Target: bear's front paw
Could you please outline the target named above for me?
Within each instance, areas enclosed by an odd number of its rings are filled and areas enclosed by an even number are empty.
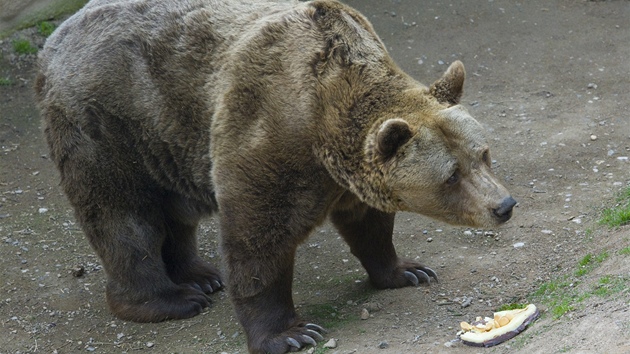
[[[378,274],[370,274],[370,277],[375,286],[379,288],[398,288],[408,286],[417,286],[422,283],[426,283],[429,284],[432,280],[438,282],[437,274],[434,270],[419,263],[411,261],[399,261],[396,266],[388,271],[383,271]]]
[[[302,349],[309,345],[316,346],[317,341],[321,341],[324,339],[321,333],[326,333],[325,329],[315,324],[307,323],[308,324],[299,325],[292,327],[281,333],[273,337],[261,341],[260,348],[249,348],[254,353],[259,353],[282,354],[290,352],[294,352]]]

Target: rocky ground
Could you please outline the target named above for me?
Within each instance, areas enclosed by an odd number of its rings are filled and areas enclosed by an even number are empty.
[[[500,229],[482,230],[455,228],[414,215],[399,214],[394,238],[400,255],[419,259],[439,272],[440,284],[379,292],[369,286],[365,273],[329,224],[318,230],[298,252],[293,295],[301,315],[328,328],[327,339],[336,338],[336,348],[317,347],[315,353],[630,353],[630,254],[630,228],[612,229],[598,224],[603,207],[615,206],[617,194],[630,185],[630,59],[630,1],[524,1],[490,0],[468,1],[355,0],[347,2],[362,11],[372,22],[396,61],[410,74],[426,84],[439,77],[453,59],[463,60],[469,74],[463,104],[489,131],[495,170],[519,202],[513,220]],[[245,353],[244,336],[225,292],[214,294],[212,306],[201,315],[188,320],[149,324],[123,322],[110,315],[104,301],[105,276],[102,267],[83,236],[58,185],[58,176],[48,157],[32,92],[34,55],[17,55],[12,40],[23,37],[39,48],[45,39],[34,29],[28,29],[2,40],[0,63],[0,349],[0,353],[128,352]],[[466,347],[455,339],[459,323],[490,314],[501,305],[513,303],[536,303],[543,311],[541,318],[518,337],[490,349]],[[203,256],[218,262],[216,225],[211,218],[199,228]]]

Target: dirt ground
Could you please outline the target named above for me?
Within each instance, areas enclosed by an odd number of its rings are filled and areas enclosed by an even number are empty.
[[[364,270],[329,224],[316,231],[298,252],[293,293],[300,314],[330,330],[326,337],[338,339],[336,349],[316,348],[317,353],[630,353],[630,256],[618,253],[630,244],[630,227],[612,230],[597,224],[602,207],[614,205],[616,193],[630,184],[630,112],[630,1],[617,1],[399,0],[347,1],[371,20],[399,66],[426,85],[439,77],[453,59],[463,60],[468,72],[463,104],[489,130],[495,170],[519,202],[511,222],[492,231],[455,228],[412,214],[398,214],[395,239],[399,255],[419,259],[439,272],[440,284],[378,292],[369,286]],[[116,319],[108,312],[104,299],[105,273],[74,219],[71,210],[58,185],[58,175],[48,156],[32,94],[33,56],[16,56],[7,38],[1,44],[0,77],[12,81],[0,89],[0,353],[146,352],[173,353],[246,353],[244,336],[225,291],[212,296],[212,307],[193,319],[153,324],[135,324]],[[491,315],[501,304],[534,302],[544,311],[540,319],[518,337],[492,348],[470,348],[455,340],[460,321],[470,321],[478,315]],[[575,294],[593,293],[556,320],[547,298],[533,295],[541,284],[567,279]],[[200,243],[204,256],[219,263],[216,223],[210,218],[200,229]],[[584,276],[575,277],[579,262],[586,254],[599,255],[605,252],[610,255]],[[604,276],[622,280],[622,289],[612,295],[597,295],[592,291]],[[39,38],[31,29],[11,37]],[[363,308],[369,312],[369,319],[360,319]]]

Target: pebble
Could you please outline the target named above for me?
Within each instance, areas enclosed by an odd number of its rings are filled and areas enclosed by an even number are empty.
[[[542,233],[547,234],[551,234],[554,232],[551,230],[541,230]]]
[[[337,343],[336,339],[332,338],[322,346],[325,348],[335,348],[337,347]]]
[[[433,238],[429,237],[429,239],[428,237],[426,241],[428,242],[432,242],[433,240]]]
[[[468,230],[466,230],[465,232],[464,230],[464,235],[467,236],[471,236],[473,235],[472,231]]]
[[[597,140],[598,137],[595,135],[591,135],[590,138],[591,141],[593,141]]]
[[[150,348],[154,347],[154,343],[152,342],[147,342],[146,345],[146,347]]]
[[[84,275],[85,273],[85,268],[81,265],[74,267],[71,272],[71,274],[75,277],[80,277]]]
[[[598,86],[594,83],[589,83],[587,86],[588,89],[596,89],[597,87]]]
[[[513,247],[517,249],[520,248],[521,248],[526,244],[523,242],[518,242],[514,244]]]
[[[364,307],[361,311],[361,315],[360,316],[361,320],[365,320],[369,319],[370,313],[369,315],[369,311],[365,308]]]
[[[48,210],[47,208],[39,208],[38,211],[40,214],[46,213]]]
[[[385,349],[389,347],[389,345],[387,341],[383,341],[379,343],[378,348],[383,349]]]

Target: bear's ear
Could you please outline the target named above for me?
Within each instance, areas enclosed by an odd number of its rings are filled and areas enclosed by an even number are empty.
[[[465,78],[465,71],[463,63],[458,60],[451,64],[442,77],[430,86],[430,94],[434,96],[440,103],[447,103],[452,106],[458,104],[463,92],[463,86]]]
[[[402,145],[409,141],[413,134],[410,127],[406,121],[398,118],[390,119],[381,124],[376,136],[376,151],[386,160],[392,157]]]

